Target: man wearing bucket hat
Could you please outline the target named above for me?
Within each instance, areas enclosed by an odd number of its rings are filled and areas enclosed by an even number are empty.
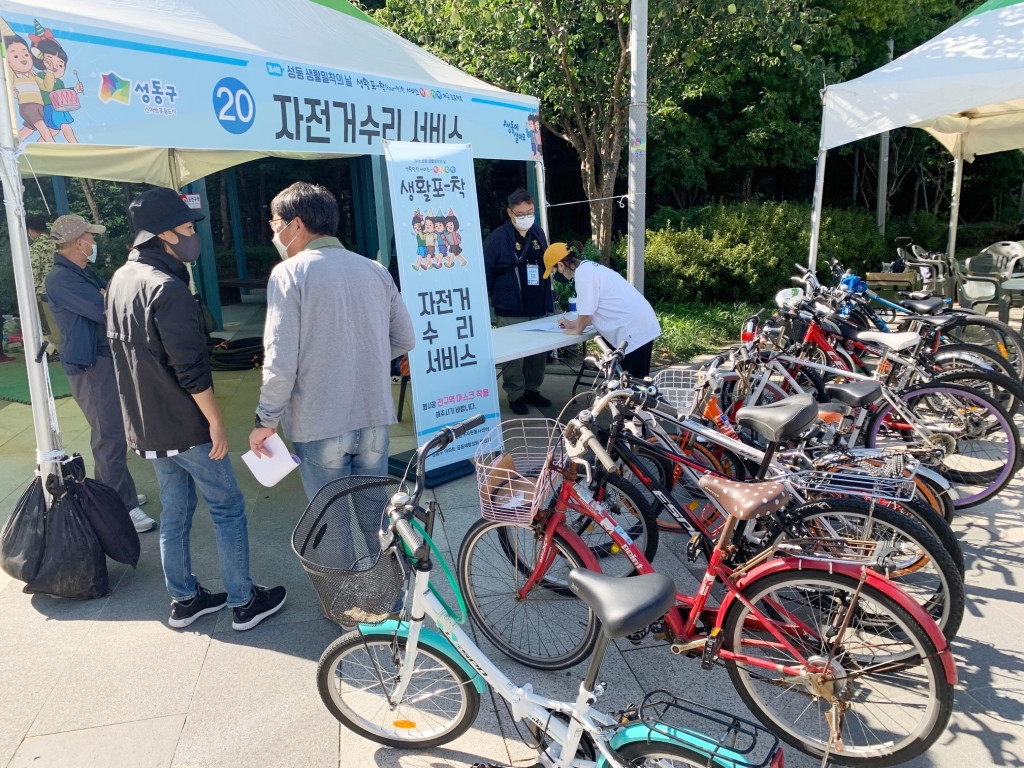
[[[105,233],[106,227],[92,224],[79,215],[63,215],[53,222],[50,235],[56,248],[52,267],[44,280],[48,304],[61,335],[61,365],[67,376],[72,396],[81,409],[90,427],[95,479],[115,489],[129,511],[137,532],[152,530],[157,522],[145,514],[138,505],[146,499],[137,494],[136,487],[127,465],[127,447],[110,348],[105,334],[104,297],[106,285],[93,271],[90,265],[96,261],[97,247],[94,235]]]
[[[615,271],[602,265],[581,258],[583,247],[579,242],[551,244],[544,253],[545,278],[552,274],[555,281],[564,282],[575,279],[577,302],[577,320],[560,320],[558,325],[570,334],[579,334],[590,324],[615,348],[626,341],[626,353],[622,361],[622,369],[636,377],[647,377],[650,372],[653,342],[661,333],[660,325],[653,309],[640,292]]]
[[[188,626],[200,616],[231,606],[234,612],[232,628],[247,631],[284,606],[285,587],[266,588],[253,584],[249,572],[249,545],[244,500],[228,457],[227,431],[213,393],[213,382],[198,305],[190,291],[187,265],[199,259],[201,246],[194,224],[204,216],[190,209],[173,189],[157,188],[143,193],[129,204],[129,217],[136,233],[133,251],[111,279],[107,297],[107,334],[113,355],[128,445],[142,456],[152,460],[161,491],[161,556],[166,584],[172,598],[170,625],[177,628]],[[201,586],[191,569],[190,534],[199,490],[209,506],[214,528],[221,573],[226,592],[213,594]]]

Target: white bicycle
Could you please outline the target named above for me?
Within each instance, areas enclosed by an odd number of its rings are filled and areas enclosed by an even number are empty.
[[[436,507],[419,508],[426,457],[484,422],[481,416],[441,430],[415,454],[408,468],[416,467],[414,491],[390,478],[348,477],[329,483],[313,499],[293,533],[292,545],[312,581],[327,617],[351,629],[327,648],[319,661],[317,680],[322,700],[334,716],[348,729],[378,743],[399,748],[430,748],[456,739],[474,724],[487,685],[508,703],[513,719],[525,722],[540,753],[539,763],[553,768],[650,765],[719,766],[723,768],[780,768],[784,755],[775,736],[760,726],[660,690],[648,694],[639,706],[608,714],[593,708],[606,687],[597,677],[609,641],[642,630],[665,614],[676,600],[673,581],[660,573],[622,579],[580,569],[570,570],[565,579],[545,581],[545,590],[574,592],[602,621],[599,639],[575,701],[561,701],[534,693],[531,684],[515,684],[483,652],[460,625],[466,614],[457,582],[429,536]],[[440,565],[463,615],[459,619],[430,580],[434,565]],[[439,631],[422,625],[428,616]]]

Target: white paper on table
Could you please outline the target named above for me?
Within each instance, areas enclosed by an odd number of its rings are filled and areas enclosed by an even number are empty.
[[[521,329],[527,331],[551,332],[558,333],[563,333],[565,329],[559,328],[557,319],[549,323],[545,323],[534,327]],[[589,325],[581,332],[580,336],[593,332],[595,328],[591,325]]]
[[[275,433],[265,440],[264,447],[273,455],[257,457],[251,450],[242,455],[242,459],[257,480],[266,487],[272,487],[298,466],[301,461],[298,457],[290,453],[279,435]]]

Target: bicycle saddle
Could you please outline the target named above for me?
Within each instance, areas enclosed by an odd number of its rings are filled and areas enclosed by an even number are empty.
[[[807,428],[817,417],[818,412],[816,399],[810,394],[802,393],[768,405],[760,406],[744,406],[736,412],[736,421],[739,425],[748,427],[772,442],[783,442],[797,436]]]
[[[961,321],[962,317],[954,314],[941,314],[937,315],[929,315],[925,316],[919,315],[909,315],[901,318],[901,322],[916,322],[942,329],[948,326],[957,324]]]
[[[740,520],[750,520],[782,508],[792,497],[790,491],[781,483],[769,481],[751,483],[735,481],[724,477],[708,474],[701,477],[698,482],[699,487],[719,503],[727,514]]]
[[[877,401],[881,392],[881,385],[875,381],[855,381],[838,384],[827,384],[825,390],[828,395],[840,402],[855,408],[863,407]]]
[[[568,583],[570,589],[590,607],[602,623],[602,631],[610,638],[620,638],[645,628],[666,614],[675,603],[676,587],[672,579],[661,573],[639,575],[629,578],[615,577],[577,567],[569,572]]]
[[[919,343],[921,338],[918,333],[909,331],[903,332],[890,333],[875,331],[861,331],[858,335],[859,340],[884,346],[888,349],[895,351],[901,351],[912,347]]]
[[[944,307],[945,303],[944,299],[940,297],[934,297],[925,299],[907,299],[900,302],[900,305],[908,309],[916,314],[925,315],[929,315],[938,311]]]
[[[925,290],[918,291],[898,291],[898,296],[902,298],[917,301],[921,301],[929,299],[932,297],[931,291]]]

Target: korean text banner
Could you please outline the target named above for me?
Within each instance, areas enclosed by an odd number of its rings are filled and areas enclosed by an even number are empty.
[[[488,421],[451,445],[427,465],[431,468],[470,458],[479,439],[500,420],[472,152],[469,146],[388,142],[384,145],[395,226],[395,239],[402,293],[416,332],[416,345],[409,355],[417,443],[422,446],[440,427],[449,426],[479,414],[485,415]]]
[[[20,140],[96,145],[357,155],[382,153],[381,139],[426,143],[471,143],[479,157],[521,160],[536,159],[539,126],[530,106],[507,99],[418,84],[275,58],[269,58],[142,36],[132,37],[121,31],[47,20],[43,5],[38,18],[7,13],[0,24],[7,47],[8,74]]]

